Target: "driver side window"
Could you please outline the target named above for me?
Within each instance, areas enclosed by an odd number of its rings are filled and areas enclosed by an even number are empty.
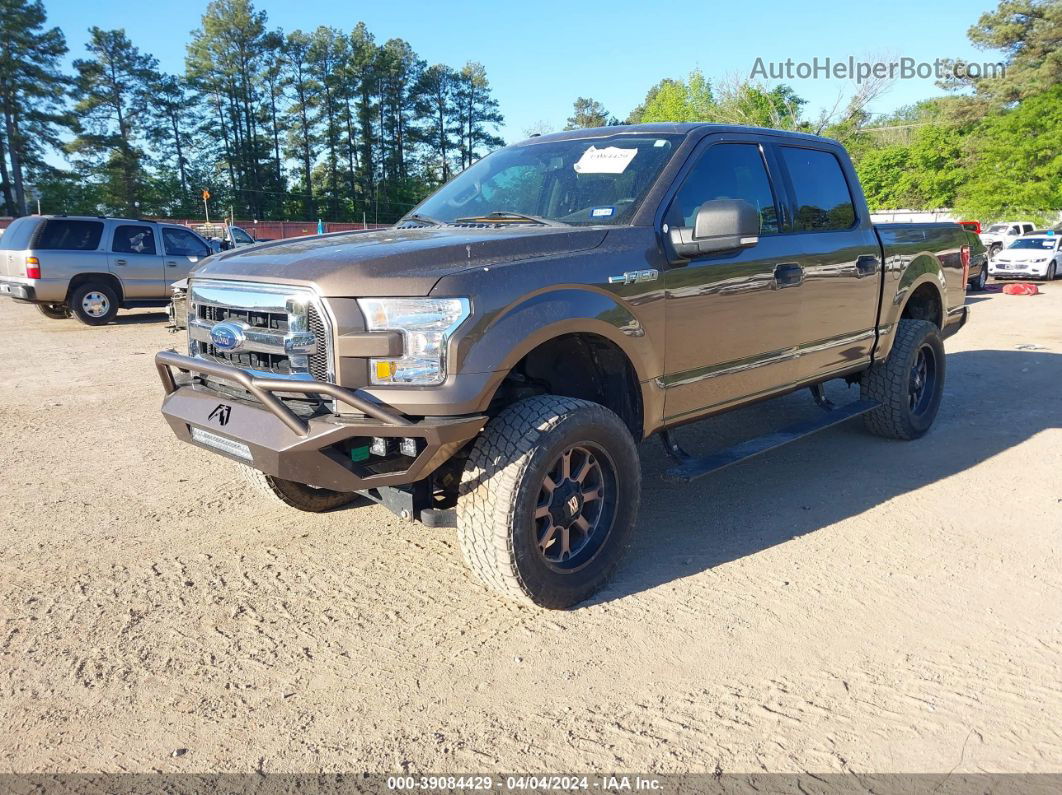
[[[756,144],[727,143],[713,145],[703,153],[687,176],[669,209],[666,220],[673,227],[692,227],[698,208],[707,201],[718,199],[741,199],[755,207],[760,217],[761,236],[780,232],[775,198],[760,149]]]

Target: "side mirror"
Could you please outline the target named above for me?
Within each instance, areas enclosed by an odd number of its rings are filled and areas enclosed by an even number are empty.
[[[736,250],[757,244],[760,228],[760,218],[756,208],[744,200],[732,199],[716,199],[704,203],[697,211],[693,227],[672,228],[669,232],[669,240],[676,254],[684,260],[712,253]]]

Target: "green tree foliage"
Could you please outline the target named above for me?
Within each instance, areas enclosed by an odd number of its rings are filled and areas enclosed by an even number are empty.
[[[130,41],[123,30],[103,30],[93,26],[87,48],[90,58],[73,61],[76,72],[73,94],[77,136],[67,147],[81,168],[93,174],[102,191],[104,204],[135,217],[141,212],[141,203],[145,190],[144,147],[150,136],[150,120],[154,99],[152,88],[160,82],[156,59],[141,52]]]
[[[578,97],[573,104],[573,113],[567,120],[565,130],[602,127],[617,123],[616,119],[612,117],[601,103],[590,98]]]
[[[1058,84],[1041,94],[1024,98],[1017,107],[988,117],[970,138],[968,144],[973,165],[959,189],[956,205],[963,213],[972,217],[993,219],[1015,214],[1036,216],[1045,221],[1054,221],[1057,213],[1062,206],[1062,85]]]
[[[463,67],[458,75],[455,88],[455,102],[461,167],[466,168],[485,153],[483,149],[492,149],[504,144],[503,140],[491,131],[504,121],[497,102],[491,95],[491,90],[484,65],[470,61]]]
[[[56,27],[47,28],[45,10],[40,0],[0,0],[0,111],[3,117],[0,133],[0,191],[4,215],[20,215],[27,212],[27,189],[29,181],[55,177],[54,172],[45,161],[47,149],[61,147],[60,132],[70,122],[63,105],[67,80],[60,70],[60,61],[67,51],[64,34]]]

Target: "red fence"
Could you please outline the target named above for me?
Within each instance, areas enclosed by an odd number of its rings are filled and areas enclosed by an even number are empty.
[[[241,227],[256,239],[275,240],[317,234],[317,222],[287,221],[249,221],[237,220],[234,225]],[[359,231],[365,229],[387,228],[385,225],[337,222],[324,222],[325,232]],[[180,219],[160,219],[154,220],[194,227],[204,224],[202,220]],[[12,218],[2,217],[0,221],[0,229],[4,229],[12,222]]]

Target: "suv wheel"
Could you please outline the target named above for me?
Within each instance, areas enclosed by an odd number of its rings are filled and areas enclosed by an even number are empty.
[[[75,288],[70,297],[69,305],[72,312],[81,322],[91,326],[100,326],[109,323],[116,315],[119,307],[117,297],[111,287],[98,283],[86,283]]]
[[[36,307],[41,314],[50,319],[68,319],[72,314],[65,304],[49,303],[47,304],[36,304]]]
[[[919,438],[927,432],[935,419],[941,400],[945,374],[945,358],[943,344],[939,331],[935,324],[922,320],[906,319],[899,322],[894,345],[885,363],[876,364],[862,375],[860,396],[878,401],[882,405],[864,415],[865,426],[870,432],[883,437],[907,440]]]
[[[329,511],[345,506],[358,499],[359,495],[349,492],[339,492],[324,488],[315,487],[269,475],[249,466],[242,465],[241,468],[246,479],[258,492],[269,498],[301,511],[316,513]]]
[[[511,598],[550,608],[568,608],[590,597],[607,582],[629,544],[639,505],[640,469],[634,438],[619,417],[603,406],[580,399],[538,395],[505,408],[478,436],[464,469],[457,508],[458,535],[467,564],[486,585]]]
[[[982,265],[979,275],[969,284],[976,291],[984,291],[987,283],[988,275],[988,266],[987,261]]]

